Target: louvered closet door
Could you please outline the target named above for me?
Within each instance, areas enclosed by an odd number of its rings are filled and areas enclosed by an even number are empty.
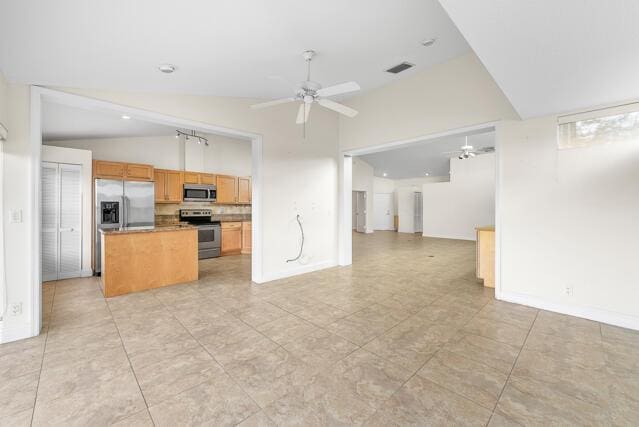
[[[42,234],[42,277],[43,281],[57,280],[58,276],[58,208],[59,205],[58,164],[43,162],[41,174],[42,212],[41,228]]]
[[[59,164],[59,171],[60,192],[59,227],[59,271],[58,275],[59,279],[81,276],[81,248],[82,244],[81,221],[82,202],[81,181],[81,165]]]

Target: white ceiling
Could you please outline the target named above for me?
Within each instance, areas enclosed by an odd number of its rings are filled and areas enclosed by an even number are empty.
[[[42,133],[44,141],[107,138],[176,135],[176,128],[163,125],[134,119],[124,120],[118,112],[110,111],[86,110],[48,102],[43,102],[42,107],[43,111],[42,120]]]
[[[457,57],[471,49],[436,0],[404,0],[400,3],[386,0],[325,0],[321,1],[205,0],[172,1],[166,0],[122,0],[100,1],[72,0],[2,1],[0,8],[0,41],[3,45],[0,67],[10,81],[42,85],[121,90],[168,92],[266,98],[290,96],[293,90],[280,80],[269,79],[269,76],[281,76],[296,83],[305,78],[305,66],[300,53],[309,48],[319,52],[313,63],[313,78],[325,86],[349,80],[357,80],[365,91],[414,73],[410,70],[396,76],[383,72],[387,68],[405,60],[417,64],[417,70]],[[162,74],[156,69],[160,63],[173,63],[180,69],[172,75]],[[439,39],[435,45],[428,48],[421,46],[420,41],[432,37]]]
[[[445,152],[458,150],[465,142],[465,136],[452,136],[413,144],[409,147],[358,156],[374,168],[374,175],[380,177],[387,173],[386,179],[400,179],[422,177],[427,173],[431,176],[447,176],[450,170],[449,157]],[[468,136],[468,143],[476,149],[495,146],[495,135],[493,131]]]
[[[639,98],[639,24],[639,1],[631,0],[606,1],[602,0],[547,0],[525,1],[493,0],[472,1],[464,0],[440,0],[445,9],[520,115],[525,118],[577,110],[599,105]]]

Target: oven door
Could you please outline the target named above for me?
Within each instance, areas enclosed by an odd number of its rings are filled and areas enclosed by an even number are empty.
[[[198,248],[199,250],[219,248],[221,243],[220,238],[220,225],[198,225]]]

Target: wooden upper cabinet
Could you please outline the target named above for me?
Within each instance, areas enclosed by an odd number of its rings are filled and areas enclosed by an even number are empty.
[[[93,172],[94,178],[119,179],[128,180],[151,181],[154,179],[153,170],[154,170],[153,165],[127,163],[106,161],[98,160],[94,160],[93,165]]]
[[[155,184],[155,199],[156,203],[182,203],[182,171],[164,170],[160,170],[156,169],[154,172]]]
[[[251,177],[238,177],[237,192],[237,203],[244,204],[250,204],[251,202],[252,189],[251,186]]]
[[[237,202],[237,179],[235,176],[221,175],[217,175],[216,178],[217,194],[216,199],[217,203],[228,204],[233,204]]]
[[[93,173],[94,177],[99,178],[105,178],[124,179],[125,175],[125,169],[126,165],[125,163],[105,161],[99,160],[93,160]]]
[[[200,184],[200,174],[196,172],[186,172],[185,170],[184,175],[184,183],[187,184]]]
[[[153,180],[153,171],[154,169],[152,165],[126,163],[125,177],[126,179],[137,180],[142,180],[149,181]]]
[[[167,200],[170,202],[174,202],[181,203],[183,194],[183,173],[180,171],[166,171],[166,184]]]
[[[155,196],[155,203],[165,203],[167,198],[166,185],[166,171],[156,169],[154,172]]]
[[[206,173],[200,173],[200,183],[203,184],[216,184],[216,179],[215,175]]]

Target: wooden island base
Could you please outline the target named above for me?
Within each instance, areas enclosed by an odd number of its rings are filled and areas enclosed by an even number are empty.
[[[148,229],[138,229],[108,230],[102,232],[101,246],[102,286],[105,297],[111,297],[144,290],[198,280],[198,243],[197,228],[190,226],[175,226],[173,227],[152,227]]]

